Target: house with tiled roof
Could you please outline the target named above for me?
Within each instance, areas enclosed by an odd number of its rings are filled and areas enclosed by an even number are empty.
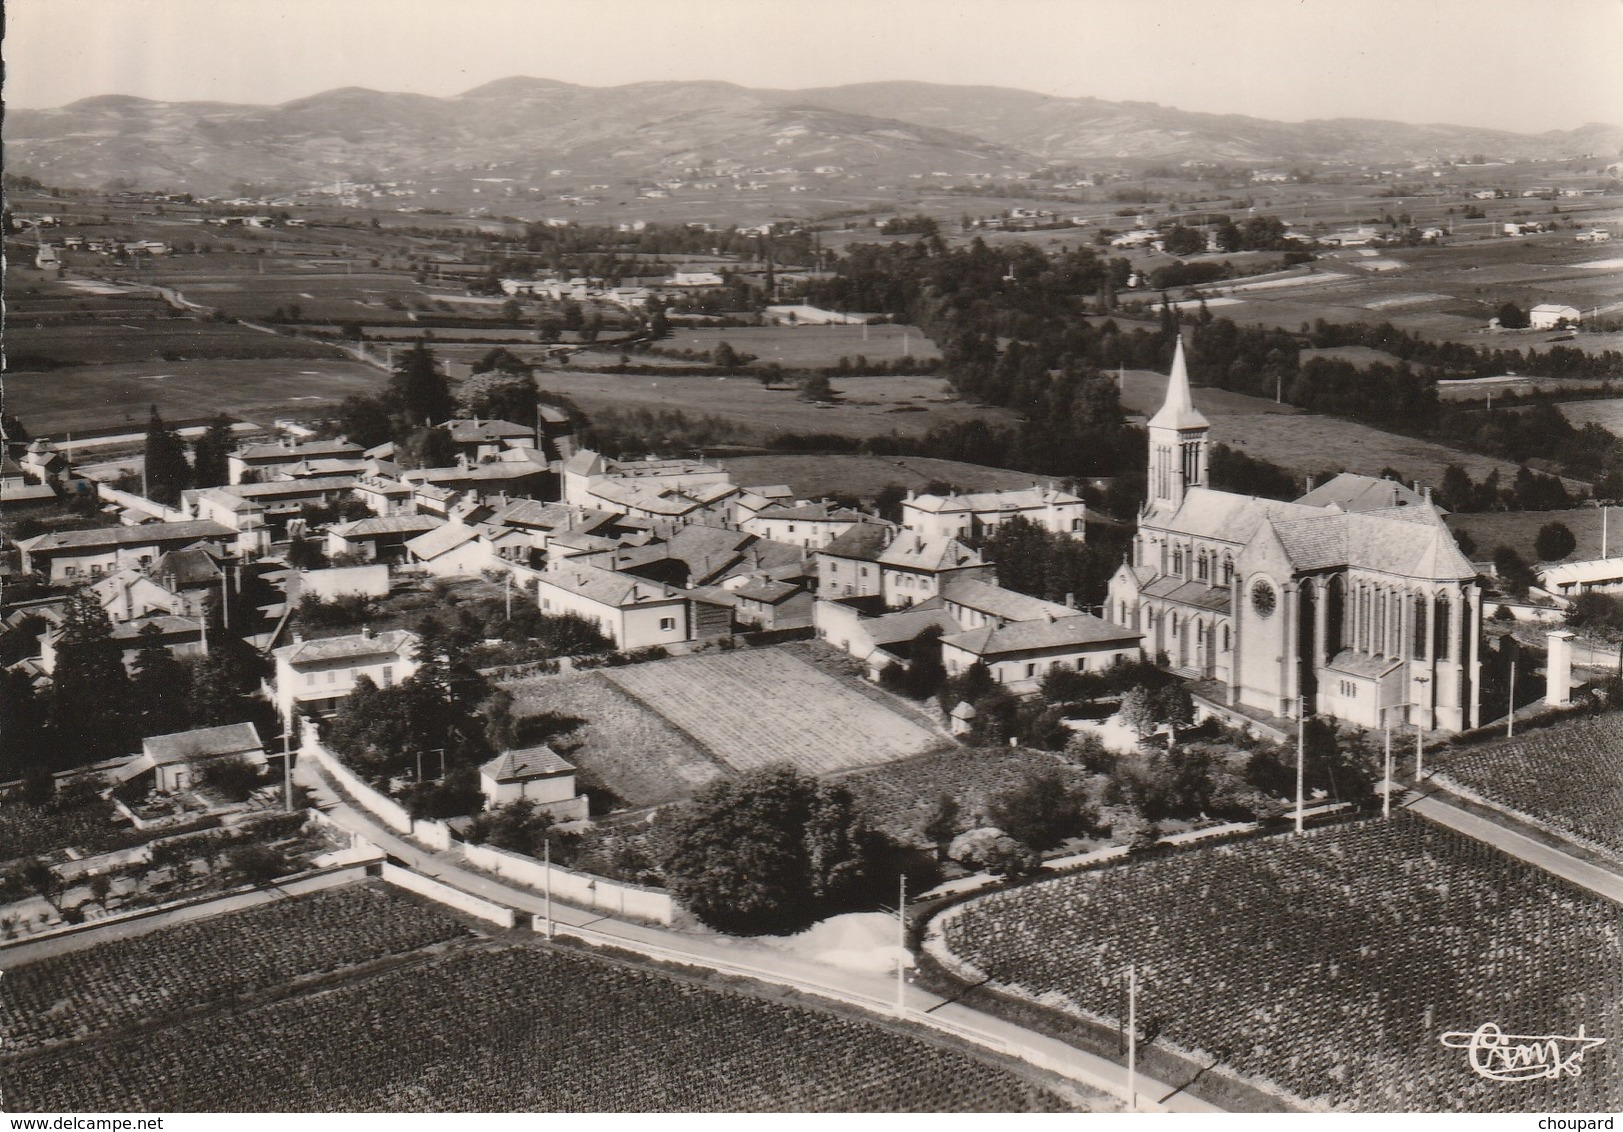
[[[883,588],[883,570],[879,560],[895,538],[897,527],[883,520],[872,519],[854,526],[837,536],[816,553],[814,570],[819,596],[825,598],[857,597],[882,594]]]
[[[186,521],[51,532],[17,541],[23,571],[43,574],[53,583],[68,583],[95,578],[124,566],[146,567],[168,552],[203,541],[222,548],[234,542],[237,534],[230,528],[210,520],[190,520]]]
[[[1320,714],[1366,727],[1407,725],[1427,730],[1459,731],[1479,726],[1483,583],[1425,493],[1366,476],[1338,476],[1291,503],[1213,490],[1208,481],[1209,422],[1194,406],[1180,340],[1164,403],[1149,423],[1149,490],[1130,557],[1111,579],[1105,615],[1117,626],[1143,634],[1145,650],[1187,677],[1209,682],[1226,704],[1281,718]]]
[[[860,512],[819,502],[798,504],[791,506],[769,506],[740,519],[738,525],[740,529],[773,541],[810,550],[820,550],[837,537],[870,517]]]
[[[238,723],[149,737],[143,740],[141,753],[113,770],[109,776],[114,783],[123,784],[151,773],[155,790],[166,793],[183,790],[195,784],[205,766],[210,762],[241,758],[262,771],[268,763],[262,742],[253,723]]]
[[[1066,616],[1049,614],[1037,618],[990,623],[941,637],[942,662],[950,676],[960,674],[977,663],[984,664],[996,682],[1018,693],[1037,692],[1044,677],[1053,671],[1100,671],[1140,657],[1140,635],[1097,617],[1061,607]]]
[[[895,538],[879,556],[878,563],[881,570],[881,589],[886,605],[893,608],[913,605],[936,596],[944,585],[957,580],[970,579],[995,581],[995,568],[976,551],[953,538],[927,538],[904,531]]]
[[[586,820],[588,813],[587,795],[576,793],[576,767],[545,744],[539,746],[505,751],[481,766],[479,772],[481,789],[490,808],[507,805],[525,798],[558,821]]]
[[[325,550],[328,556],[355,555],[364,561],[403,562],[407,557],[406,544],[421,535],[445,526],[449,520],[436,515],[422,514],[396,514],[384,516],[374,516],[333,525],[327,528]]]
[[[468,418],[448,420],[437,426],[448,434],[458,454],[475,463],[495,458],[501,452],[515,448],[536,449],[535,427],[497,419]]]
[[[536,583],[537,601],[544,614],[574,614],[596,625],[621,651],[691,640],[690,594],[672,586],[605,569],[566,562],[538,576]]]
[[[926,538],[980,538],[1017,516],[1049,532],[1061,533],[1080,540],[1085,537],[1086,507],[1081,498],[1050,486],[1034,485],[1030,488],[997,492],[908,495],[902,503],[902,524],[905,529]]]
[[[278,442],[244,445],[229,455],[228,462],[230,483],[234,485],[257,479],[274,478],[282,467],[312,460],[333,459],[360,459],[363,452],[362,446],[342,438],[334,439],[302,440],[287,436]]]
[[[296,641],[274,650],[275,666],[274,687],[267,689],[283,720],[291,726],[295,713],[301,710],[318,715],[329,715],[336,711],[341,701],[353,692],[357,682],[363,675],[378,687],[387,687],[409,678],[417,669],[415,655],[421,642],[417,634],[406,629],[376,633],[368,629],[358,634]]]
[[[496,551],[488,532],[484,528],[451,521],[415,537],[405,543],[406,562],[420,567],[436,577],[475,577],[498,564]]]

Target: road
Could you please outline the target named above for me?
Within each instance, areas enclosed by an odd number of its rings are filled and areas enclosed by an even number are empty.
[[[797,959],[748,940],[715,934],[634,924],[552,901],[554,933],[635,952],[655,958],[737,974],[853,1005],[891,1017],[896,1017],[896,979]],[[1129,1090],[1125,1067],[986,1013],[947,1000],[909,982],[904,987],[906,1019],[1016,1058],[1112,1096],[1125,1099]],[[543,895],[497,881],[464,865],[458,849],[438,853],[390,832],[341,796],[308,758],[295,765],[295,781],[310,789],[317,804],[334,822],[359,834],[418,872],[470,893],[542,918],[548,907]],[[1221,1109],[1139,1074],[1136,1091],[1140,1110],[1162,1112],[1217,1112]]]
[[[1623,904],[1623,876],[1575,857],[1492,821],[1457,807],[1434,795],[1427,795],[1409,804],[1408,809],[1432,821],[1456,830],[1615,902]]]

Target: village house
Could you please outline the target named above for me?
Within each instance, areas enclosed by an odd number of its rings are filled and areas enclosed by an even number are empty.
[[[417,671],[416,655],[421,639],[410,630],[393,630],[377,634],[367,629],[358,634],[310,640],[299,640],[274,650],[275,666],[274,686],[266,691],[287,726],[292,728],[297,710],[325,716],[335,712],[343,699],[352,693],[358,680],[365,675],[377,688],[389,687],[410,677]]]
[[[141,753],[113,770],[110,776],[114,784],[122,784],[149,774],[153,776],[153,786],[159,793],[172,793],[185,790],[197,784],[207,763],[240,758],[262,771],[269,765],[262,742],[253,723],[237,723],[149,737],[143,740]]]
[[[1564,326],[1578,326],[1582,314],[1575,306],[1556,304],[1539,304],[1529,311],[1529,326],[1535,330],[1548,330]]]
[[[595,624],[621,651],[727,635],[731,632],[731,609],[675,587],[596,567],[565,562],[536,576],[537,599],[543,614],[575,614]]]
[[[98,577],[124,566],[147,567],[165,553],[202,541],[224,547],[235,541],[236,531],[212,520],[191,520],[179,522],[51,532],[17,541],[24,573],[40,573],[55,585]]]
[[[883,594],[883,568],[880,559],[895,537],[896,528],[882,519],[857,524],[832,540],[815,554],[815,572],[819,597],[836,598],[878,595]]]
[[[437,426],[447,432],[459,455],[472,463],[479,463],[494,459],[502,452],[513,449],[535,450],[537,441],[534,427],[501,420],[472,418],[448,420]]]
[[[367,507],[375,516],[386,516],[414,513],[416,507],[414,486],[400,479],[381,475],[367,475],[358,479],[351,490],[352,496]]]
[[[1046,615],[1038,618],[990,624],[941,637],[942,662],[950,676],[959,674],[978,663],[985,665],[995,682],[1021,694],[1037,691],[1047,673],[1064,670],[1099,671],[1140,657],[1140,635],[1090,614],[1068,610],[1069,616]]]
[[[576,792],[576,767],[544,744],[534,747],[506,751],[481,766],[479,772],[481,789],[489,808],[504,806],[525,798],[557,821],[580,821],[588,818],[588,797]]]
[[[902,504],[902,524],[905,529],[927,539],[980,537],[1018,516],[1051,533],[1062,533],[1079,540],[1085,537],[1086,508],[1082,498],[1053,488],[1034,485],[1030,488],[998,492],[915,496],[910,492]]]
[[[1594,592],[1613,594],[1623,593],[1623,557],[1610,557],[1596,560],[1565,562],[1539,568],[1540,587],[1553,596],[1562,599],[1572,599],[1584,593]]]
[[[186,594],[170,589],[147,573],[132,567],[125,567],[103,576],[89,588],[113,623],[132,621],[156,613],[178,616],[197,617],[202,611],[201,593]]]
[[[415,537],[405,543],[406,562],[422,568],[435,577],[477,577],[484,571],[498,566],[501,560],[488,530],[459,522],[450,522]]]
[[[149,644],[161,645],[178,658],[207,656],[208,644],[205,624],[201,619],[153,613],[134,620],[114,622],[111,638],[119,648],[122,661],[127,671],[133,672],[140,651]],[[51,628],[40,637],[39,669],[48,675],[54,673],[61,635],[60,629]],[[157,631],[143,635],[143,630],[150,628]]]
[[[362,446],[341,438],[328,440],[303,440],[292,437],[286,437],[275,443],[246,445],[231,453],[228,460],[230,484],[272,477],[284,466],[315,459],[330,459],[359,458],[362,453]]]
[[[398,514],[387,516],[375,516],[332,525],[327,529],[325,551],[329,558],[354,556],[366,562],[400,563],[407,559],[406,544],[416,537],[444,526],[448,520],[439,516],[423,514]]]
[[[952,538],[927,539],[905,532],[896,537],[880,555],[882,594],[886,605],[892,608],[910,606],[936,596],[946,582],[967,578],[991,581],[995,579],[995,569],[974,550]]]
[[[401,477],[406,483],[428,485],[445,492],[466,493],[482,498],[500,496],[517,496],[545,497],[555,494],[550,488],[552,479],[550,466],[535,449],[506,449],[483,464],[461,459],[455,466],[416,469],[403,472]]]
[[[803,503],[793,506],[770,506],[741,519],[737,525],[742,530],[776,542],[812,550],[820,550],[856,524],[868,521],[870,517],[852,509],[835,507],[825,503]]]

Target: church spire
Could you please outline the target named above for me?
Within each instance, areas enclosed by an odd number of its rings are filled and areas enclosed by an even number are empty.
[[[1170,379],[1163,405],[1148,423],[1151,428],[1159,427],[1180,430],[1210,427],[1207,419],[1193,406],[1181,333],[1177,340]]]

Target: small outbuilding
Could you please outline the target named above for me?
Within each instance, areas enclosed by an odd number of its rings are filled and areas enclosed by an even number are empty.
[[[159,792],[170,793],[186,789],[196,782],[203,764],[228,758],[242,758],[262,770],[267,766],[267,759],[255,726],[251,723],[240,723],[149,737],[143,740],[143,751],[113,772],[111,777],[118,783],[128,782],[146,773],[153,773],[155,787]]]
[[[588,801],[585,795],[577,795],[575,785],[576,767],[545,744],[533,747],[506,751],[480,767],[481,788],[491,809],[526,798],[560,821],[584,820],[588,815]]]

